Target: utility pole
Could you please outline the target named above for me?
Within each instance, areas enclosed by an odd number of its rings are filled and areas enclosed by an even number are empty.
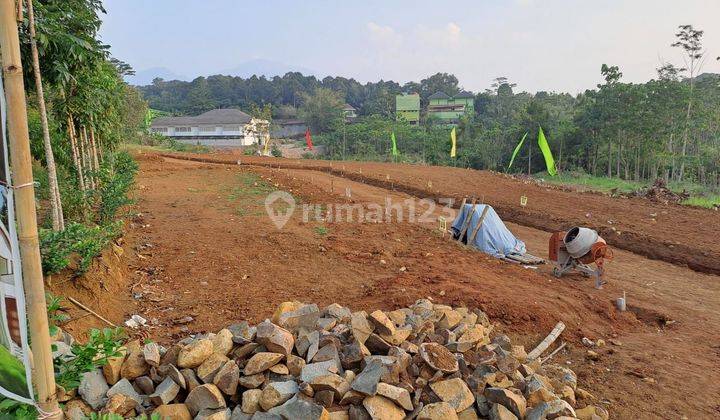
[[[27,110],[17,25],[15,21],[16,9],[14,0],[0,0],[0,50],[2,54],[2,71],[5,83],[8,115],[8,136],[17,223],[17,231],[26,299],[33,359],[33,380],[37,393],[36,397],[39,408],[44,412],[51,414],[51,418],[62,418],[62,413],[59,409],[57,399],[50,339],[38,236],[27,116]]]

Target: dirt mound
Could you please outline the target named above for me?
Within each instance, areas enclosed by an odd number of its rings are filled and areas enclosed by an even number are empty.
[[[628,196],[645,198],[653,202],[666,205],[671,203],[675,204],[679,204],[686,200],[690,197],[690,194],[683,190],[684,191],[678,193],[671,190],[667,187],[667,183],[662,179],[658,178],[650,187],[636,191],[626,195]]]

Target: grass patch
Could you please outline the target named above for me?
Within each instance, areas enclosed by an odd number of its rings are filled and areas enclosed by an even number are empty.
[[[320,236],[325,236],[328,234],[328,230],[327,227],[323,226],[316,226],[314,229],[315,233]]]
[[[584,173],[568,172],[551,177],[544,174],[543,176],[535,175],[536,178],[541,179],[548,184],[552,184],[573,187],[581,187],[586,190],[608,193],[615,191],[621,193],[630,193],[650,186],[652,182],[642,182],[612,178],[592,176]],[[673,182],[668,185],[669,190],[680,193],[679,192],[687,191],[692,197],[682,202],[683,205],[688,205],[708,208],[712,208],[720,206],[720,194],[712,191],[703,185],[687,182]]]
[[[682,202],[682,204],[686,205],[702,207],[707,208],[716,208],[720,207],[720,195],[716,194],[714,195],[704,196],[700,196],[692,197]]]
[[[625,180],[614,178],[598,177],[585,174],[571,173],[563,173],[553,177],[548,176],[540,177],[545,183],[567,186],[578,186],[583,187],[588,190],[597,191],[608,193],[615,189],[619,192],[631,192],[647,186],[649,184],[638,182]]]

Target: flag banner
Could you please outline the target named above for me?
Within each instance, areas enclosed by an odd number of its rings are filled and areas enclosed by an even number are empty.
[[[6,104],[2,80],[0,76],[0,137],[4,162],[0,167],[0,362],[0,395],[25,403],[34,405],[32,391],[30,353],[27,332],[26,310],[18,243],[16,231],[13,197],[9,173],[6,122]]]
[[[453,127],[450,134],[451,140],[451,147],[450,156],[451,158],[455,158],[457,149],[456,129]]]
[[[307,128],[305,134],[305,138],[307,146],[309,150],[313,150],[313,145],[311,133],[309,128]]]
[[[396,138],[394,132],[391,133],[392,151],[392,155],[394,156],[398,156],[398,151],[396,142]]]
[[[548,143],[546,139],[543,131],[541,127],[539,127],[538,138],[538,144],[544,156],[548,174],[551,176],[557,175],[554,159],[552,154]]]
[[[510,162],[508,166],[508,170],[510,169],[526,138],[528,134],[527,131],[523,136],[518,144],[515,148],[512,155]]]

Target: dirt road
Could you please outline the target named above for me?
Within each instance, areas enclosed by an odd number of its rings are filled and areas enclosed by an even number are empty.
[[[552,278],[546,266],[537,271],[506,263],[454,244],[430,223],[330,223],[307,220],[298,209],[282,229],[278,229],[265,214],[264,197],[275,188],[290,192],[300,204],[321,204],[326,213],[334,204],[383,203],[388,197],[398,204],[411,196],[315,171],[216,165],[140,156],[141,169],[138,182],[140,216],[128,240],[135,243],[139,257],[132,283],[137,307],[128,306],[127,316],[133,310],[151,320],[150,335],[161,341],[191,332],[214,331],[242,318],[257,321],[269,316],[278,303],[288,300],[312,301],[322,305],[337,302],[355,309],[394,309],[426,296],[442,303],[480,306],[503,330],[531,348],[561,319],[569,326],[563,337],[569,342],[568,350],[555,357],[573,368],[596,396],[604,398],[615,418],[710,418],[719,416],[720,331],[720,284],[717,277],[618,250],[608,268],[609,283],[602,291],[594,290],[590,281],[578,277]],[[528,244],[529,251],[544,256],[548,232],[510,224],[510,229]],[[586,349],[579,343],[583,336],[619,343],[599,349],[600,361],[585,360]],[[611,302],[625,291],[632,311],[618,314]]]
[[[613,198],[597,193],[568,191],[552,186],[540,185],[530,181],[521,181],[498,173],[457,168],[369,162],[338,162],[300,159],[284,159],[241,156],[231,150],[210,154],[192,156],[196,159],[236,164],[238,160],[247,164],[294,168],[313,168],[340,174],[344,177],[387,188],[391,187],[415,195],[434,199],[449,197],[459,202],[466,196],[483,198],[495,208],[503,219],[543,230],[563,230],[575,225],[583,225],[597,229],[608,242],[617,247],[652,258],[687,266],[697,271],[720,274],[720,242],[715,239],[720,236],[720,211],[683,206],[657,204],[641,198],[625,199]],[[528,197],[528,206],[518,206],[522,195]]]

